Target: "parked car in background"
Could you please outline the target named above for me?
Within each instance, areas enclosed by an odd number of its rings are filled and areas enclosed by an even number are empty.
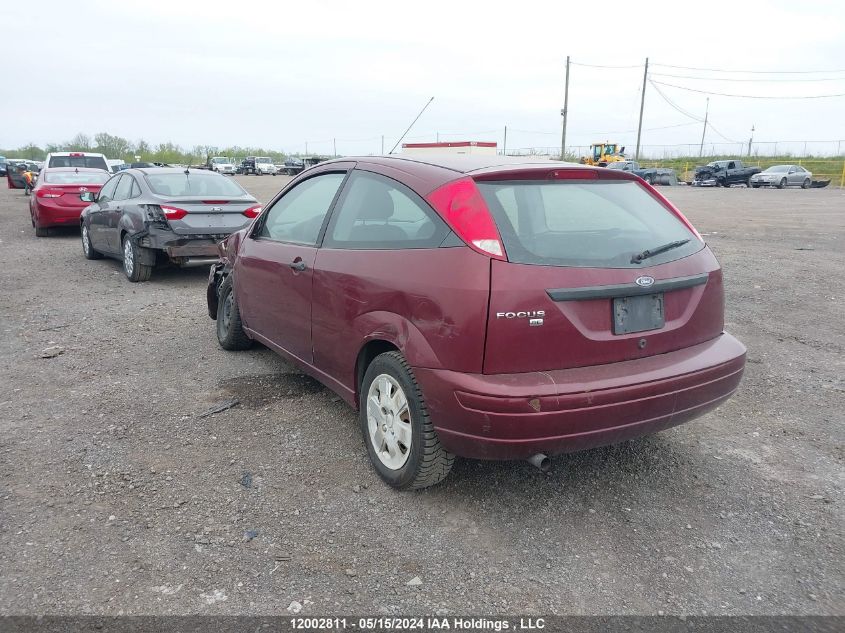
[[[359,411],[359,423],[373,467],[386,482],[398,488],[421,488],[440,482],[449,472],[455,455],[481,459],[525,459],[548,468],[548,456],[618,442],[687,422],[717,407],[737,389],[745,364],[745,347],[724,330],[724,298],[721,269],[711,251],[686,218],[653,188],[627,172],[549,161],[528,163],[499,156],[443,156],[366,157],[328,161],[303,172],[278,194],[251,225],[234,233],[220,245],[222,260],[211,269],[207,294],[209,315],[216,319],[219,344],[227,350],[245,349],[258,340],[328,386]]]
[[[812,173],[799,165],[776,165],[770,167],[759,173],[751,176],[751,187],[758,188],[762,186],[777,187],[782,189],[788,186],[799,186],[806,189],[811,187],[812,183]]]
[[[46,167],[68,167],[91,168],[101,169],[106,171],[110,171],[106,156],[100,153],[84,152],[53,152],[47,154],[45,161]]]
[[[130,281],[147,281],[157,263],[169,262],[182,266],[207,265],[217,260],[217,242],[243,227],[258,215],[261,208],[257,201],[233,180],[206,170],[186,170],[170,168],[127,169],[108,180],[99,193],[83,194],[83,200],[91,204],[83,211],[80,222],[83,253],[87,259],[98,259],[104,255],[122,259],[125,274]]]
[[[32,224],[38,237],[48,236],[50,227],[67,226],[78,226],[82,210],[89,204],[81,199],[83,193],[96,193],[110,177],[110,173],[102,169],[84,168],[57,167],[43,169],[33,190],[29,203]]]
[[[255,157],[255,173],[258,175],[269,175],[276,176],[276,168],[271,158],[269,157]]]
[[[107,164],[111,173],[116,173],[121,170],[128,167],[124,160],[120,159],[107,159]]]
[[[737,184],[744,184],[751,187],[751,177],[761,171],[760,167],[752,166],[746,166],[739,160],[722,160],[709,163],[705,166],[695,167],[693,186],[720,186],[727,187]]]
[[[302,160],[298,158],[292,157],[286,160],[284,164],[283,170],[285,175],[292,176],[297,174],[304,170],[305,166]]]
[[[635,174],[647,182],[652,185],[660,184],[673,185],[677,185],[677,175],[674,169],[667,168],[645,167],[641,167],[637,161],[624,161],[607,163],[606,168],[615,170],[619,170]]]
[[[7,166],[8,162],[6,157],[4,156],[0,156],[0,176],[6,176],[7,172]]]
[[[207,168],[216,172],[228,175],[234,175],[236,171],[236,167],[233,159],[226,157],[213,157],[208,159],[207,164]]]

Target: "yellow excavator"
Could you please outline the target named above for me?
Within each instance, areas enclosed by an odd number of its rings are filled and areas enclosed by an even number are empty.
[[[605,166],[609,163],[614,162],[618,162],[626,160],[624,156],[625,146],[620,147],[615,143],[606,142],[602,143],[595,143],[590,146],[590,155],[581,158],[581,163],[589,165]]]

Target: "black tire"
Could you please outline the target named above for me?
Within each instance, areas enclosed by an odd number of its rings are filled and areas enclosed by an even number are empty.
[[[38,237],[48,237],[50,233],[49,229],[45,227],[40,227],[36,225],[35,228],[35,235]]]
[[[217,338],[220,345],[223,349],[230,351],[248,350],[253,344],[253,340],[248,337],[244,331],[238,307],[234,295],[231,276],[227,276],[220,285],[216,325]]]
[[[141,252],[141,248],[134,241],[130,239],[128,235],[124,235],[122,245],[123,258],[122,259],[124,272],[127,278],[131,282],[144,282],[150,279],[153,266],[140,263],[139,258]]]
[[[749,177],[746,182],[746,186],[749,188],[753,187],[752,186],[752,182],[751,177]]]
[[[803,181],[802,186],[801,184],[802,189],[806,189],[810,188],[811,184],[811,182],[809,178],[808,178]]]
[[[90,234],[88,226],[84,223],[81,226],[81,230],[80,234],[81,236],[83,253],[86,259],[93,260],[101,259],[103,257],[101,253],[95,250],[92,246],[90,240]]]
[[[372,464],[379,475],[385,482],[397,489],[421,489],[440,483],[449,473],[456,457],[443,448],[432,424],[419,386],[410,367],[402,354],[398,352],[387,352],[376,357],[368,366],[361,384],[360,395],[359,420],[365,445]],[[404,391],[411,430],[410,447],[404,447],[407,458],[400,467],[393,469],[384,464],[377,455],[370,433],[368,418],[368,399],[372,383],[383,374],[389,377]]]
[[[645,179],[648,184],[653,186],[655,183],[655,179],[654,175],[650,174],[648,174]]]
[[[780,189],[786,188],[787,182],[786,178],[782,178],[777,187]]]
[[[760,185],[753,184],[755,185],[751,185],[753,189],[754,188],[760,188]]]

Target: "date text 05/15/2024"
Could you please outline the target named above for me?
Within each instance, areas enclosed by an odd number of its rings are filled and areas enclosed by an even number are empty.
[[[469,632],[481,631],[540,630],[545,629],[545,620],[541,618],[526,618],[508,619],[469,617],[371,617],[355,618],[333,617],[296,617],[290,619],[291,628],[295,630],[334,630],[353,629],[369,631],[412,631],[453,630]]]

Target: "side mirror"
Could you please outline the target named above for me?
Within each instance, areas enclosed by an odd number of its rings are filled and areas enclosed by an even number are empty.
[[[81,201],[88,202],[95,202],[96,200],[96,194],[92,192],[84,192],[79,195]]]

